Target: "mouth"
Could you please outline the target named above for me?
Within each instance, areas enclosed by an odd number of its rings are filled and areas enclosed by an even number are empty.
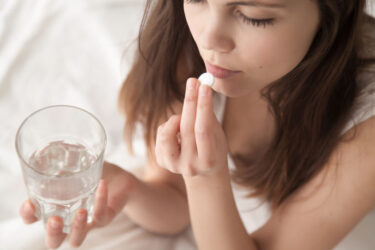
[[[207,62],[205,62],[206,68],[208,72],[212,74],[215,78],[225,79],[230,77],[241,72],[242,71],[235,71],[224,68],[211,64]]]

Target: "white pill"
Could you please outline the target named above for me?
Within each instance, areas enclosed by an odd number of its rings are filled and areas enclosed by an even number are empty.
[[[214,84],[215,80],[213,75],[207,72],[205,73],[203,73],[198,79],[201,83],[202,84],[206,85],[210,87],[212,87]]]

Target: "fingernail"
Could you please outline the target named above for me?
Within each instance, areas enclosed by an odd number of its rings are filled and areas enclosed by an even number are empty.
[[[77,216],[78,220],[83,221],[86,219],[86,213],[83,211],[79,211],[81,212],[78,212]]]
[[[30,203],[28,202],[27,202],[24,207],[24,211],[29,214],[33,213],[33,209]]]
[[[60,226],[60,222],[55,220],[52,220],[50,224],[52,229],[58,229]]]
[[[98,186],[98,188],[99,192],[103,192],[104,190],[104,184],[105,186],[104,181],[105,180],[101,180]]]
[[[193,79],[189,79],[187,83],[187,86],[189,90],[195,89],[196,87],[196,83]]]
[[[199,91],[199,95],[202,96],[207,96],[209,93],[209,89],[211,89],[207,86],[202,84],[203,85],[200,85]]]

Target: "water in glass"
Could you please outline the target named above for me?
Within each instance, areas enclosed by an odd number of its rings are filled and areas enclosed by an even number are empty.
[[[94,195],[101,174],[102,162],[101,157],[94,156],[84,145],[77,143],[69,143],[62,141],[53,141],[42,147],[30,156],[29,163],[35,170],[49,178],[28,178],[27,185],[30,198],[37,207],[45,225],[50,216],[60,216],[64,221],[64,225],[63,232],[68,233],[76,211],[80,208],[85,208],[88,212],[88,224],[92,219]],[[92,165],[99,164],[96,166]]]

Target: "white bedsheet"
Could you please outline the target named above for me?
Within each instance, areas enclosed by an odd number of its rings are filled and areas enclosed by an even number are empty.
[[[143,152],[138,150],[138,157],[130,157],[127,153],[122,138],[122,128],[124,121],[117,111],[117,97],[121,82],[128,69],[132,56],[132,42],[136,36],[141,18],[144,1],[135,0],[0,0],[0,155],[0,250],[33,250],[46,249],[44,242],[44,228],[41,222],[25,226],[18,214],[21,203],[27,198],[18,159],[15,150],[14,141],[17,128],[25,117],[35,110],[48,105],[59,104],[66,104],[79,106],[95,114],[102,122],[107,132],[108,142],[105,159],[134,172],[144,163]],[[79,249],[96,249],[101,250],[128,249],[195,250],[191,229],[175,237],[163,237],[149,233],[134,224],[124,215],[120,215],[109,226],[90,232],[84,243]],[[60,249],[70,249],[69,245],[64,243]],[[130,46],[129,52],[123,57],[123,51]]]

